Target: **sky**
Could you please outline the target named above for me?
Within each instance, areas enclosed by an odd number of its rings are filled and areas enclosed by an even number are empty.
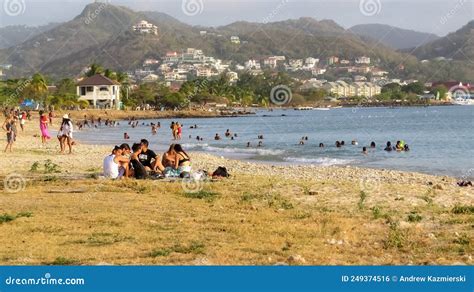
[[[474,19],[474,0],[132,0],[102,0],[117,5],[123,5],[138,11],[158,11],[166,13],[188,24],[207,26],[219,26],[242,20],[256,22],[269,22],[302,17],[312,17],[318,20],[331,19],[347,29],[355,24],[380,23],[424,32],[428,32],[443,36],[458,29]],[[2,5],[0,9],[0,26],[23,24],[28,25],[40,25],[52,22],[62,22],[70,20],[80,13],[86,5],[95,1],[89,0],[0,0]]]

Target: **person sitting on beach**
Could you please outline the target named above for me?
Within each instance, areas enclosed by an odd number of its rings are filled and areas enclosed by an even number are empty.
[[[345,141],[344,140],[340,142],[340,145],[343,146],[345,145]]]
[[[128,176],[128,171],[129,159],[123,156],[122,155],[122,150],[119,146],[115,146],[113,150],[112,149],[112,154],[105,157],[103,163],[103,169],[105,177],[114,179],[118,179]]]
[[[362,152],[365,156],[366,155],[368,154],[367,147],[363,147]]]
[[[217,140],[221,140],[221,138],[217,132],[214,138],[214,140],[219,141]]]
[[[228,128],[225,133],[225,137],[230,137],[231,135],[230,131]]]
[[[352,140],[351,145],[358,145],[358,142],[356,140]]]
[[[142,153],[143,153],[142,146],[141,144],[137,143],[136,143],[132,145],[132,152],[130,158],[130,164],[132,168],[130,171],[130,176],[135,178],[136,179],[145,179],[149,176],[145,167],[141,162],[139,158]]]
[[[376,148],[376,144],[373,140],[370,145],[371,148]]]
[[[299,145],[305,145],[305,144],[304,140],[300,140]]]
[[[67,143],[69,150],[69,154],[72,154],[73,136],[73,124],[71,120],[69,118],[69,114],[64,114],[63,119],[57,136],[60,144],[60,154],[64,153],[65,149]]]
[[[263,142],[261,141],[260,140],[257,146],[258,147],[263,147]]]
[[[165,172],[174,167],[175,163],[176,155],[175,157],[174,146],[176,144],[171,144],[167,152],[164,153],[162,159],[162,164],[164,168],[165,166]]]
[[[388,152],[391,152],[392,150],[392,146],[390,141],[387,141],[386,146],[386,148],[384,150]]]
[[[130,139],[130,135],[129,137],[128,133],[125,132],[124,135],[124,140],[129,140]]]
[[[341,148],[341,142],[340,141],[336,141],[335,145],[336,145],[337,148]]]
[[[174,144],[174,151],[176,154],[175,165],[175,169],[177,169],[180,176],[181,177],[187,177],[190,175],[191,171],[191,160],[188,154],[185,152],[180,144],[176,144],[175,146]]]
[[[141,164],[145,167],[146,171],[150,172],[153,171],[157,172],[157,171],[161,172],[165,169],[164,168],[159,157],[155,152],[148,148],[149,146],[149,142],[145,139],[140,140],[141,150],[138,156],[138,158]]]
[[[163,156],[163,166],[165,166],[164,175],[168,177],[189,177],[191,170],[191,166],[190,159],[189,155],[185,152],[180,144],[172,144],[167,152]]]
[[[319,148],[324,148],[325,147],[323,143],[320,143],[319,146]]]
[[[263,135],[258,135],[258,138],[259,140],[263,140],[264,139]]]
[[[404,151],[407,151],[405,152],[410,151],[410,149],[407,143],[406,145],[405,143],[404,147]]]

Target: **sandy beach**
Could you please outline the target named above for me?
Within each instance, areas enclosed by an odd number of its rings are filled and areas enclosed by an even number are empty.
[[[72,155],[60,155],[58,141],[54,138],[45,147],[41,145],[38,126],[33,121],[27,123],[25,132],[20,132],[12,154],[4,154],[0,162],[0,176],[3,181],[0,207],[0,263],[5,265],[68,264],[86,265],[125,264],[230,265],[270,265],[281,264],[298,265],[457,264],[473,264],[474,190],[470,187],[457,187],[455,178],[406,172],[349,167],[277,166],[232,160],[196,152],[190,152],[194,170],[202,169],[211,172],[219,166],[227,166],[232,176],[228,179],[187,184],[180,181],[139,181],[131,180],[111,181],[99,178],[103,159],[111,150],[112,146],[85,145],[79,141]],[[0,141],[3,149],[6,139],[3,133]],[[57,131],[51,130],[53,138]]]

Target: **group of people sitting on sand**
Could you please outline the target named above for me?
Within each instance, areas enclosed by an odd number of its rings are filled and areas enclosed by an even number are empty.
[[[123,144],[119,146],[115,146],[111,154],[105,157],[103,163],[104,177],[115,179],[128,178],[144,179],[149,178],[156,179],[166,177],[178,177],[185,178],[190,176],[191,170],[191,157],[185,152],[180,144],[172,144],[167,151],[161,157],[149,148],[149,143],[145,138],[138,143],[133,144],[131,148],[128,144]]]

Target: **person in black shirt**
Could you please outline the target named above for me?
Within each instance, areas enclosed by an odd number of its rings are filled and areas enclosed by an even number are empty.
[[[148,150],[149,143],[146,139],[142,139],[140,144],[141,146],[141,151],[139,155],[138,154],[138,159],[143,166],[144,166],[147,171],[158,171],[162,172],[164,169],[163,164],[162,166],[161,161],[158,156],[155,152],[149,149]]]
[[[145,168],[142,164],[139,159],[139,157],[142,151],[142,145],[137,143],[132,146],[132,152],[131,156],[130,163],[133,169],[133,177],[136,179],[146,179],[148,176],[147,172]]]

